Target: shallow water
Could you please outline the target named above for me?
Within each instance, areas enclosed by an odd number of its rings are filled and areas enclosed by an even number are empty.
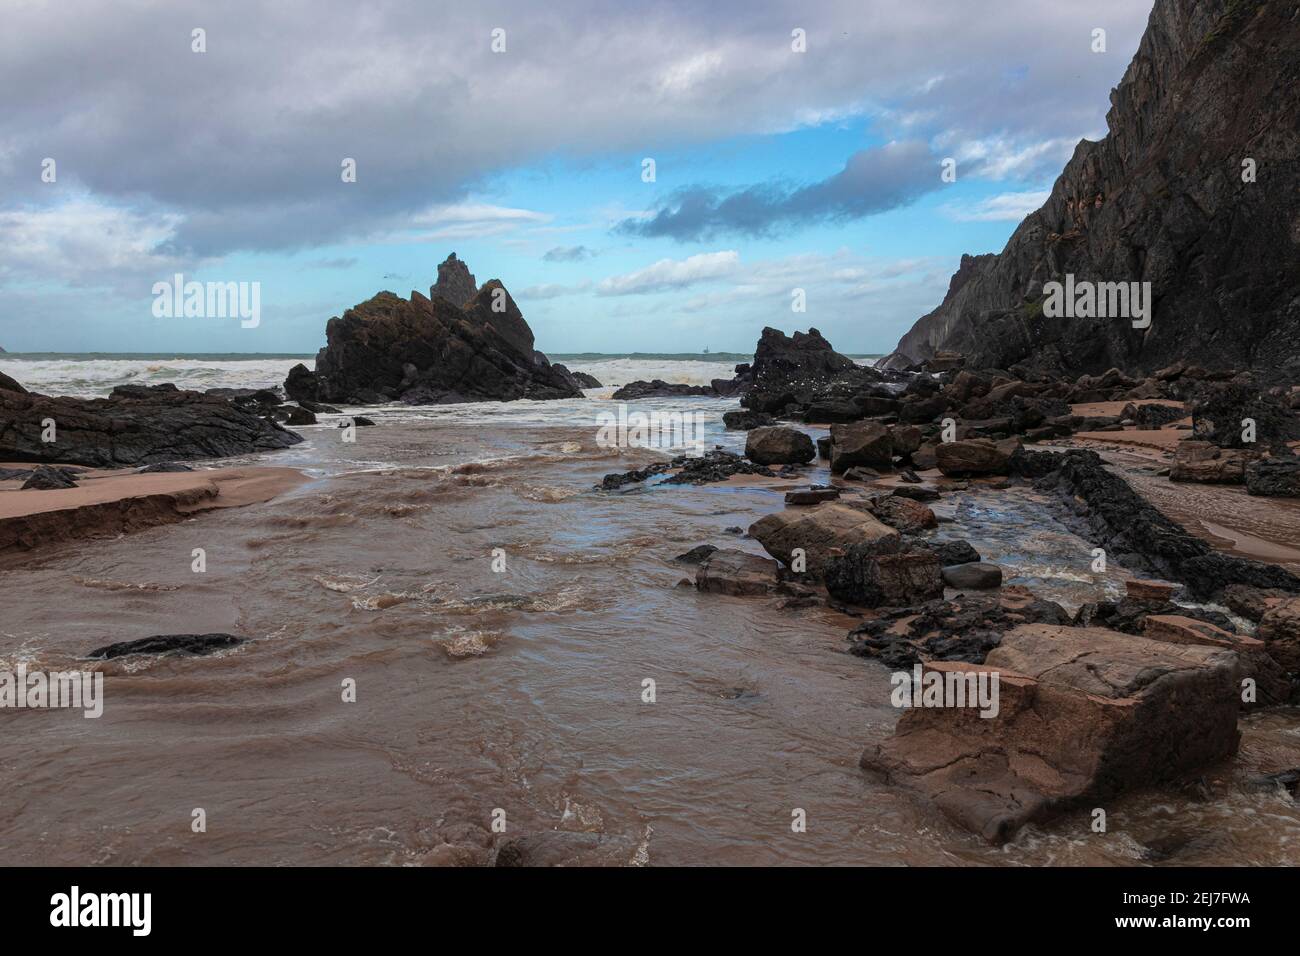
[[[775,600],[706,595],[677,585],[694,571],[670,560],[700,542],[760,551],[756,543],[730,532],[781,506],[781,486],[665,486],[615,495],[590,491],[604,474],[646,465],[657,453],[599,448],[591,401],[365,410],[379,427],[358,429],[351,445],[329,424],[302,430],[306,443],[257,460],[305,467],[317,480],[277,500],[122,537],[58,548],[6,571],[0,664],[60,669],[97,645],[162,633],[226,631],[249,636],[249,644],[205,659],[109,662],[104,717],[90,721],[70,711],[0,711],[0,849],[7,860],[39,863],[186,864],[193,863],[412,864],[467,826],[488,828],[494,809],[505,809],[510,833],[560,827],[602,832],[638,843],[651,864],[981,864],[1300,863],[1300,810],[1285,794],[1247,789],[1250,773],[1300,765],[1300,714],[1281,711],[1245,719],[1242,754],[1193,792],[1133,794],[1108,804],[1109,833],[1092,834],[1087,813],[1028,829],[1008,847],[990,848],[908,794],[872,782],[856,766],[861,751],[895,726],[886,667],[847,655],[845,636],[855,621],[827,609],[779,610]],[[1090,575],[1090,547],[1053,521],[1048,505],[1029,492],[976,490],[944,496],[940,536],[967,537],[1016,582],[1069,605],[1118,592],[1118,573]],[[724,401],[642,403],[705,413],[710,439],[736,448],[744,438],[719,427]],[[191,833],[191,812],[206,810],[207,833]],[[790,830],[796,807],[807,811],[808,832]],[[195,547],[206,550],[207,572],[190,571]],[[341,684],[355,679],[357,702],[342,702]],[[645,680],[655,681],[656,703],[641,701]]]

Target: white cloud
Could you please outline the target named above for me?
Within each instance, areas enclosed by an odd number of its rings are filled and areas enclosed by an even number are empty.
[[[974,203],[958,204],[945,204],[939,210],[950,219],[960,222],[1009,221],[1019,222],[1031,213],[1039,209],[1049,198],[1050,190],[1032,190],[1028,191],[1002,193]]]
[[[700,282],[723,278],[736,272],[740,263],[739,252],[732,250],[694,255],[681,260],[662,259],[643,269],[622,275],[610,277],[600,282],[597,287],[598,294],[612,296],[640,294],[685,288]]]

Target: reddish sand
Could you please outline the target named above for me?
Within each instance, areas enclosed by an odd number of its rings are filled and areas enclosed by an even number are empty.
[[[1165,399],[1142,399],[1140,400],[1126,400],[1103,402],[1074,404],[1070,406],[1072,414],[1085,417],[1093,417],[1116,416],[1121,415],[1124,408],[1129,404],[1142,405],[1154,404],[1180,408],[1184,403],[1175,400]]]
[[[21,480],[0,482],[0,553],[31,550],[53,541],[118,534],[176,521],[202,511],[246,505],[265,501],[310,480],[296,469],[280,467],[243,467],[174,473],[148,473],[90,470],[80,473],[77,489],[21,491]]]
[[[1073,434],[1075,439],[1092,442],[1139,446],[1164,452],[1173,452],[1179,442],[1192,437],[1191,431],[1171,428],[1154,430],[1127,429],[1123,431],[1091,432],[1081,432]]]

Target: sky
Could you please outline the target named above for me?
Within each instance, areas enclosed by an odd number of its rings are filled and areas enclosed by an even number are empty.
[[[762,328],[819,329],[843,353],[886,353],[915,320],[940,303],[962,253],[999,252],[1022,217],[1039,206],[1079,140],[1104,137],[1109,96],[1135,52],[1152,5],[1146,0],[1045,3],[1041,0],[876,0],[598,3],[581,1],[448,3],[408,0],[187,3],[182,0],[0,0],[0,346],[10,351],[313,352],[324,344],[325,322],[381,290],[428,293],[439,263],[454,250],[479,280],[502,279],[546,352],[751,352]],[[255,328],[231,316],[157,316],[155,286],[178,275],[196,283],[257,283],[261,311]]]

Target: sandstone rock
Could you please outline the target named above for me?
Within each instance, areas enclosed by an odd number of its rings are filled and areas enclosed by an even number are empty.
[[[999,677],[998,714],[986,720],[975,707],[915,707],[905,710],[892,737],[865,750],[860,764],[892,785],[909,787],[928,797],[946,817],[995,843],[1006,842],[1025,824],[1086,807],[1129,790],[1176,782],[1232,755],[1238,747],[1235,653],[1217,648],[1167,644],[1099,629],[1024,625],[1006,633],[982,666],[938,662],[927,666],[940,674],[996,673]]]
[[[832,425],[831,430],[831,469],[833,473],[842,473],[851,467],[859,465],[878,468],[891,469],[893,464],[893,444],[889,429],[882,424],[866,421],[847,425]]]
[[[888,430],[892,441],[894,454],[902,456],[909,456],[915,452],[922,446],[923,436],[920,428],[914,425],[895,425]]]
[[[748,431],[745,454],[750,460],[762,465],[785,464],[804,464],[816,458],[816,451],[811,437],[801,431],[785,426],[765,426]]]
[[[1242,695],[1244,680],[1248,678],[1256,682],[1254,701],[1242,701],[1243,710],[1286,703],[1291,695],[1291,685],[1280,665],[1267,652],[1265,642],[1251,637],[1231,633],[1212,624],[1182,615],[1149,615],[1145,620],[1144,636],[1154,640],[1178,644],[1191,644],[1229,649],[1237,653],[1239,662],[1235,670],[1239,699]]]
[[[1292,597],[1267,611],[1259,622],[1257,637],[1265,642],[1268,654],[1290,675],[1300,676],[1300,598]]]
[[[1171,481],[1182,482],[1229,484],[1240,484],[1244,482],[1247,459],[1244,452],[1228,449],[1222,449],[1207,442],[1195,440],[1185,440],[1178,443],[1169,477]]]
[[[808,573],[820,577],[828,561],[837,553],[859,544],[883,553],[898,550],[900,543],[899,533],[880,522],[870,513],[839,502],[828,502],[814,507],[789,509],[765,516],[750,526],[749,533],[770,554],[789,567],[796,547],[803,549]]]
[[[735,549],[717,549],[701,561],[696,579],[696,586],[699,591],[741,596],[763,595],[772,591],[778,583],[777,574],[779,567],[775,561]]]
[[[1003,576],[1002,570],[998,565],[979,562],[944,566],[942,573],[943,582],[949,587],[957,589],[992,589],[1001,587]]]
[[[933,511],[921,503],[896,494],[891,494],[875,499],[870,506],[873,514],[884,523],[905,534],[914,534],[924,530],[937,528],[938,522]]]
[[[787,492],[784,500],[787,505],[811,505],[838,499],[840,495],[839,490],[834,488],[811,488]]]
[[[1125,582],[1126,592],[1129,597],[1139,600],[1168,601],[1181,589],[1180,585],[1168,582],[1127,578]]]
[[[1279,589],[1270,589],[1253,587],[1245,584],[1231,584],[1223,589],[1222,601],[1234,613],[1258,624],[1268,611],[1290,599],[1293,595]]]
[[[1017,439],[1008,439],[997,443],[984,439],[969,440],[940,443],[936,450],[937,467],[947,476],[993,475],[1005,475],[1009,473],[1011,458],[1022,445]]]

